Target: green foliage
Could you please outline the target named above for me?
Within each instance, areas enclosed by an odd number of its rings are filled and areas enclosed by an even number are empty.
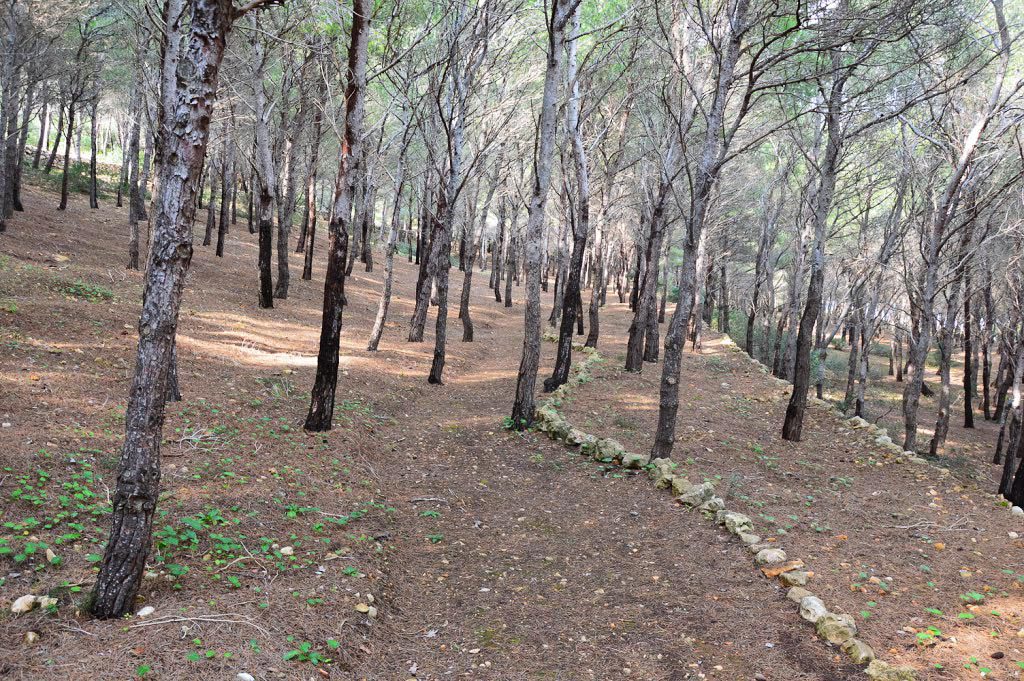
[[[81,280],[77,280],[64,286],[64,292],[76,298],[87,300],[93,302],[110,301],[114,296],[113,291],[101,285],[88,283]]]

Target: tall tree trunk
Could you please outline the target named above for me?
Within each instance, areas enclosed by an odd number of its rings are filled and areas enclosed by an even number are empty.
[[[741,49],[742,34],[749,9],[749,0],[738,0],[729,23],[728,34],[720,53],[716,85],[708,112],[707,127],[701,144],[687,218],[685,223],[684,252],[680,281],[679,298],[665,334],[664,359],[659,391],[659,407],[658,422],[650,454],[652,458],[670,456],[674,445],[676,424],[679,402],[679,383],[683,348],[696,288],[698,247],[701,240],[712,192],[722,165],[727,143],[722,134],[726,103]]]
[[[638,259],[634,290],[633,318],[629,327],[625,363],[625,370],[631,372],[640,372],[642,369],[645,339],[652,329],[651,318],[655,319],[654,331],[656,328],[656,296],[660,256],[664,234],[664,208],[672,185],[664,172],[656,195],[653,201],[649,218],[649,230],[643,260]]]
[[[570,209],[570,214],[575,214],[575,219],[572,223],[572,251],[564,286],[564,294],[555,367],[551,376],[543,384],[544,392],[550,392],[567,382],[571,368],[573,329],[581,315],[581,278],[590,225],[589,207],[590,197],[589,163],[583,139],[580,116],[580,87],[577,75],[578,66],[577,62],[578,40],[571,40],[567,46],[567,82],[571,85],[567,104],[566,129],[571,141],[573,159],[575,163],[576,189],[575,210]],[[578,5],[571,18],[571,33],[576,36],[580,31],[580,11]]]
[[[988,101],[967,133],[943,192],[937,197],[932,212],[933,217],[921,249],[924,261],[924,270],[917,299],[921,309],[918,333],[911,343],[911,358],[914,370],[906,384],[903,396],[905,434],[903,446],[905,450],[916,451],[919,401],[922,392],[926,358],[931,341],[932,328],[934,324],[934,300],[939,291],[940,251],[946,240],[946,231],[954,216],[959,202],[964,178],[973,159],[982,135],[994,117],[1001,100],[1003,84],[1009,67],[1010,53],[1010,35],[1003,13],[1001,0],[993,0],[992,5],[998,29],[998,64]]]
[[[223,165],[218,173],[215,155],[211,154],[208,162],[209,166],[208,172],[210,177],[210,197],[207,206],[207,213],[204,234],[202,245],[207,246],[211,245],[214,230],[217,224],[218,211],[217,210],[217,198],[220,176],[224,173]]]
[[[90,108],[90,122],[91,128],[90,151],[90,187],[89,196],[90,208],[95,209],[99,209],[98,197],[97,160],[98,133],[97,110],[99,97],[97,93],[92,100]]]
[[[387,318],[392,292],[394,257],[401,224],[401,213],[402,195],[405,184],[405,174],[406,156],[410,138],[411,125],[407,122],[398,161],[395,180],[395,195],[394,206],[387,244],[385,250],[383,287],[374,323],[367,346],[367,351],[377,351]]]
[[[517,377],[516,393],[511,413],[511,424],[514,429],[524,430],[532,424],[534,416],[536,377],[539,369],[541,334],[540,282],[545,211],[550,184],[556,134],[559,85],[562,78],[566,25],[569,20],[570,0],[553,0],[548,28],[548,53],[538,133],[534,183],[529,208],[525,239],[526,301],[524,316],[524,337],[522,355]]]
[[[63,101],[58,104],[58,119],[55,128],[55,132],[54,141],[46,163],[44,167],[44,173],[47,174],[51,173],[57,156],[60,144],[63,138],[64,128],[65,112],[66,108]]]
[[[319,161],[320,138],[322,130],[322,112],[318,107],[314,114],[314,135],[311,148],[310,160],[306,186],[306,213],[304,221],[307,225],[303,238],[304,264],[302,276],[302,280],[311,280],[312,272],[312,263],[317,217],[316,189]]]
[[[348,62],[348,82],[345,94],[346,111],[344,137],[328,239],[328,255],[321,332],[316,375],[311,395],[311,403],[304,429],[315,432],[330,430],[332,424],[339,359],[340,337],[343,307],[345,303],[344,280],[348,244],[347,227],[351,219],[354,188],[361,172],[363,124],[365,112],[367,50],[371,4],[368,0],[353,0],[353,14]]]
[[[843,88],[850,72],[840,70],[841,58],[838,51],[834,50],[832,54],[833,78],[827,112],[827,139],[825,152],[812,205],[813,209],[814,235],[810,280],[804,312],[800,320],[796,342],[796,361],[793,377],[793,387],[782,430],[783,440],[800,441],[806,408],[810,374],[811,333],[820,313],[824,284],[825,250],[826,227],[831,209],[843,140],[842,123]]]
[[[982,336],[982,380],[983,398],[982,409],[985,420],[992,420],[990,390],[992,377],[991,372],[992,365],[991,348],[993,337],[994,311],[994,303],[992,295],[992,274],[991,267],[987,265],[984,292],[984,303],[985,307],[984,318],[984,332]]]
[[[139,178],[139,159],[142,118],[144,116],[142,96],[143,80],[140,66],[136,71],[129,114],[131,118],[128,135],[128,147],[125,154],[128,167],[129,236],[127,269],[138,270],[140,257],[139,210],[143,200],[140,195]]]
[[[33,107],[36,85],[30,82],[27,86],[26,97],[16,145],[15,161],[13,165],[13,175],[11,179],[12,203],[13,210],[20,212],[24,210],[21,197],[22,173],[29,130],[29,124]]]
[[[266,309],[273,308],[274,291],[272,277],[274,198],[276,194],[276,170],[272,155],[269,131],[269,121],[270,111],[267,104],[263,72],[266,65],[265,51],[261,39],[257,36],[253,40],[255,70],[253,77],[255,112],[256,162],[259,187],[258,232],[259,307]],[[287,261],[287,243],[284,250]],[[282,272],[279,266],[279,277]]]
[[[77,102],[73,99],[69,103],[68,107],[67,126],[65,137],[65,148],[63,160],[64,165],[62,176],[60,202],[58,208],[60,210],[66,210],[68,203],[69,181],[69,177],[71,170],[71,161],[70,156],[75,114],[74,107]]]
[[[185,62],[191,65],[190,78],[183,78],[175,92],[167,95],[176,105],[166,112],[169,130],[176,131],[162,141],[167,148],[160,167],[160,196],[139,326],[139,339],[136,364],[125,417],[125,437],[112,504],[111,530],[92,597],[92,613],[101,618],[118,618],[131,610],[140,584],[151,542],[151,530],[160,488],[160,448],[167,385],[185,277],[192,256],[192,227],[195,210],[196,180],[203,166],[209,134],[209,122],[216,95],[218,72],[234,12],[231,4],[223,0],[192,0]],[[170,0],[173,21],[168,21],[168,32],[177,39],[182,0]]]
[[[974,401],[977,391],[977,373],[976,354],[977,348],[974,344],[973,332],[977,327],[976,313],[972,309],[971,300],[973,296],[971,267],[968,263],[964,276],[964,296],[963,309],[964,313],[963,330],[964,334],[963,341],[964,362],[963,379],[964,403],[964,428],[974,428]]]
[[[217,257],[223,257],[226,236],[229,232],[231,201],[235,191],[235,167],[234,144],[232,140],[232,135],[234,128],[234,110],[232,106],[222,153],[222,170],[221,197],[215,253]]]
[[[50,98],[48,93],[44,95],[43,106],[39,116],[40,122],[40,128],[39,139],[33,154],[32,169],[38,169],[40,165],[42,152],[47,145],[50,128],[49,127],[49,120],[50,116],[49,112]]]

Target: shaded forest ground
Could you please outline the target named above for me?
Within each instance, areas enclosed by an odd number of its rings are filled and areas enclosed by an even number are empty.
[[[513,434],[500,428],[511,402],[521,342],[521,289],[511,310],[494,303],[483,272],[474,275],[475,343],[459,343],[459,320],[452,318],[445,386],[427,386],[433,324],[423,345],[405,343],[415,270],[400,261],[392,313],[379,354],[364,352],[382,277],[357,268],[348,288],[335,431],[321,436],[301,432],[315,363],[322,286],[320,258],[311,283],[293,276],[291,297],[270,311],[256,308],[255,240],[241,223],[233,228],[224,260],[198,245],[182,311],[179,350],[183,402],[169,406],[157,545],[139,605],[155,608],[146,619],[99,623],[77,615],[106,537],[109,494],[120,446],[141,291],[141,275],[123,270],[126,214],[105,204],[95,212],[77,195],[66,213],[56,211],[54,194],[32,188],[0,243],[0,511],[0,674],[15,678],[227,678],[244,671],[258,678],[483,679],[847,679],[859,672],[813,634],[775,584],[759,576],[740,544],[636,477],[583,458],[535,433]],[[889,661],[909,661],[936,678],[977,678],[984,665],[998,678],[1014,678],[1022,654],[1021,543],[1007,534],[1024,528],[974,482],[883,457],[821,410],[813,409],[805,443],[783,446],[777,437],[786,391],[713,338],[702,355],[686,355],[677,458],[695,480],[706,475],[754,518],[760,534],[775,537],[816,571],[811,588],[831,606],[857,615],[864,637]],[[565,409],[587,431],[616,436],[636,451],[645,451],[656,411],[657,367],[636,376],[621,372],[628,310],[614,303],[603,310],[602,363]],[[9,602],[26,593],[53,595],[56,606],[14,617]],[[542,374],[551,370],[554,346],[545,343]],[[34,646],[22,642],[29,630],[41,634]]]

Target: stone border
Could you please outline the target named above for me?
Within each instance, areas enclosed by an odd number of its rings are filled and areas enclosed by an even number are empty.
[[[881,428],[857,416],[849,417],[832,403],[810,396],[807,401],[826,410],[837,420],[853,430],[863,430],[875,439],[873,444],[897,456],[896,463],[902,463],[904,460],[914,464],[931,466],[944,478],[952,473],[949,469],[920,456],[915,452],[907,450],[892,440],[885,428]],[[728,336],[724,334],[722,342],[730,351],[742,354],[749,362],[771,378],[778,386],[791,386],[791,382],[772,376],[769,368],[755,358],[751,357]],[[1024,509],[1010,504],[1004,497],[979,490],[981,494],[989,495],[995,502],[1005,506],[1014,516],[1024,516]]]
[[[535,428],[547,434],[550,439],[579,449],[580,453],[600,462],[615,464],[627,470],[646,470],[656,489],[668,489],[682,507],[699,510],[705,519],[714,522],[739,539],[753,556],[753,562],[768,579],[776,579],[787,588],[786,597],[798,605],[800,617],[813,625],[818,636],[841,649],[854,664],[867,665],[864,672],[871,678],[880,681],[911,681],[916,678],[914,669],[907,667],[894,667],[876,657],[873,648],[857,637],[857,626],[852,615],[830,612],[822,600],[805,587],[814,573],[803,569],[805,563],[801,559],[790,560],[783,549],[755,534],[752,520],[745,514],[726,509],[725,500],[715,495],[714,483],[693,484],[684,476],[675,473],[676,463],[668,458],[650,459],[646,456],[626,451],[622,444],[611,438],[600,438],[576,428],[557,411],[561,400],[569,396],[576,385],[591,381],[590,366],[603,360],[595,349],[581,346],[573,346],[586,356],[574,366],[569,381],[558,388],[537,410]],[[765,369],[758,360],[751,360]]]

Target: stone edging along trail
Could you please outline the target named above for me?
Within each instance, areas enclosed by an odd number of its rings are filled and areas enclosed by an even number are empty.
[[[873,444],[895,456],[895,463],[908,462],[932,467],[943,477],[950,475],[950,470],[920,456],[915,452],[904,449],[890,438],[886,429],[873,424],[858,416],[848,417],[836,405],[810,395],[808,402],[824,409],[838,421],[855,431],[862,430],[873,438]],[[787,387],[791,385],[788,381],[771,376],[771,370],[758,360],[751,357],[730,338],[726,335],[722,342],[730,351],[741,354],[760,371],[770,377],[778,385]],[[1013,515],[1024,516],[1022,509],[1011,505],[999,495],[980,491],[999,505],[1006,507]]]
[[[576,386],[593,380],[589,368],[602,360],[596,349],[575,345],[576,349],[584,354],[584,358],[575,364],[569,381],[558,388],[537,410],[535,427],[553,440],[575,448],[597,461],[616,464],[627,470],[646,469],[655,488],[668,490],[683,507],[698,510],[707,519],[721,526],[745,545],[752,555],[755,564],[768,579],[778,579],[788,590],[785,597],[798,605],[800,616],[813,625],[818,636],[841,649],[855,664],[866,665],[865,674],[879,681],[903,681],[916,679],[913,668],[892,666],[876,657],[872,648],[865,642],[857,638],[857,627],[852,615],[830,612],[823,601],[806,588],[813,573],[803,569],[805,565],[801,559],[789,559],[785,551],[773,542],[764,542],[754,531],[753,522],[747,515],[727,509],[724,500],[716,495],[713,483],[692,484],[685,476],[675,473],[676,463],[667,458],[650,459],[646,456],[626,451],[621,443],[611,438],[601,438],[576,428],[557,411],[562,400],[570,395]],[[897,447],[883,431],[876,440],[876,445]],[[861,426],[850,424],[855,427],[882,430],[869,425]],[[551,336],[545,335],[545,340],[552,340]],[[756,359],[751,361],[763,367]]]

